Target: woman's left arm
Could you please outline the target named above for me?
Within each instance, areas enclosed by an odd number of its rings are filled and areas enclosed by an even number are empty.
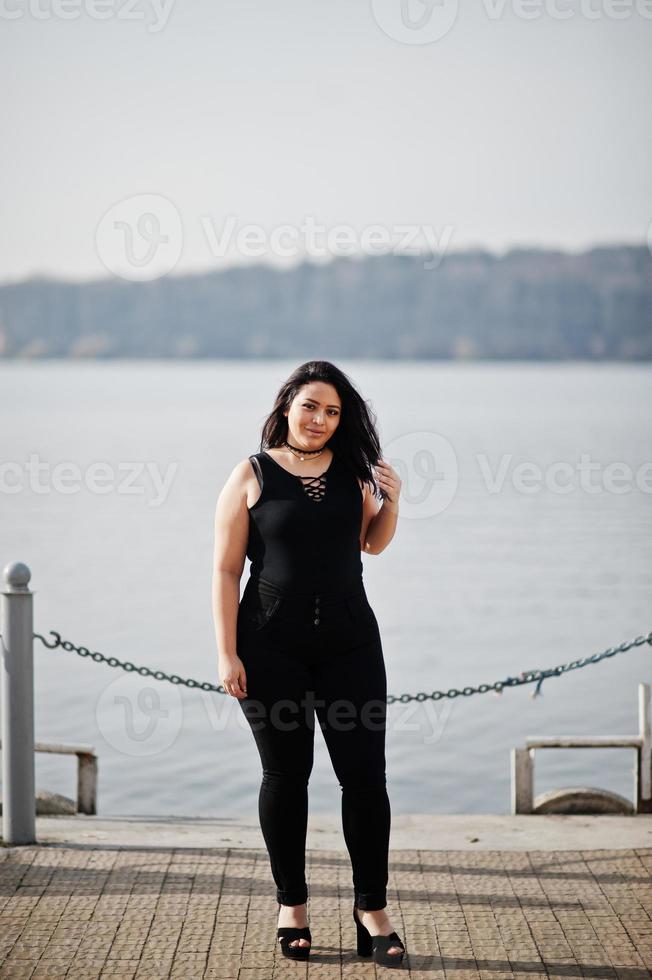
[[[381,459],[375,468],[375,477],[379,486],[388,495],[380,507],[378,501],[369,491],[368,486],[365,492],[364,507],[365,517],[369,519],[366,524],[366,533],[363,526],[364,553],[378,555],[388,546],[394,535],[398,519],[400,490],[402,482],[390,464]]]

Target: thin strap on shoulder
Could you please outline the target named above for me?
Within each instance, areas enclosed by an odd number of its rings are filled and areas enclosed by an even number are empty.
[[[248,457],[251,462],[252,466],[254,470],[261,490],[263,489],[263,477],[259,460],[257,455],[251,455]]]

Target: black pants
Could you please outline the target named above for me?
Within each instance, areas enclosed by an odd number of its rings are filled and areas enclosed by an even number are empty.
[[[308,783],[313,764],[315,712],[341,789],[341,807],[344,838],[350,856],[355,901],[360,909],[377,910],[387,905],[388,857],[391,815],[385,774],[386,675],[378,624],[361,583],[346,594],[296,595],[281,590],[261,577],[249,578],[238,610],[237,651],[247,674],[247,697],[238,700],[254,734],[263,769],[259,795],[259,819],[277,889],[277,901],[288,906],[307,902],[305,859],[308,811]]]

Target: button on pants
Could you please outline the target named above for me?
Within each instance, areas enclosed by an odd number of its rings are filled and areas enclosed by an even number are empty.
[[[360,909],[375,910],[385,908],[391,811],[386,786],[385,736],[386,732],[386,674],[378,624],[362,583],[343,594],[296,595],[287,593],[259,576],[248,580],[238,611],[237,652],[246,669],[248,697],[238,700],[254,735],[263,768],[259,794],[259,817],[280,904],[295,905],[308,901],[305,862],[308,809],[308,783],[313,764],[315,714],[319,722],[340,788],[343,835],[351,859],[354,900]]]

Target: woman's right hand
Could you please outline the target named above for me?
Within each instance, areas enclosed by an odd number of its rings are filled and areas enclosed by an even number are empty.
[[[221,684],[224,688],[226,693],[239,699],[247,698],[247,681],[244,665],[238,656],[235,655],[229,658],[219,657],[219,672]]]

